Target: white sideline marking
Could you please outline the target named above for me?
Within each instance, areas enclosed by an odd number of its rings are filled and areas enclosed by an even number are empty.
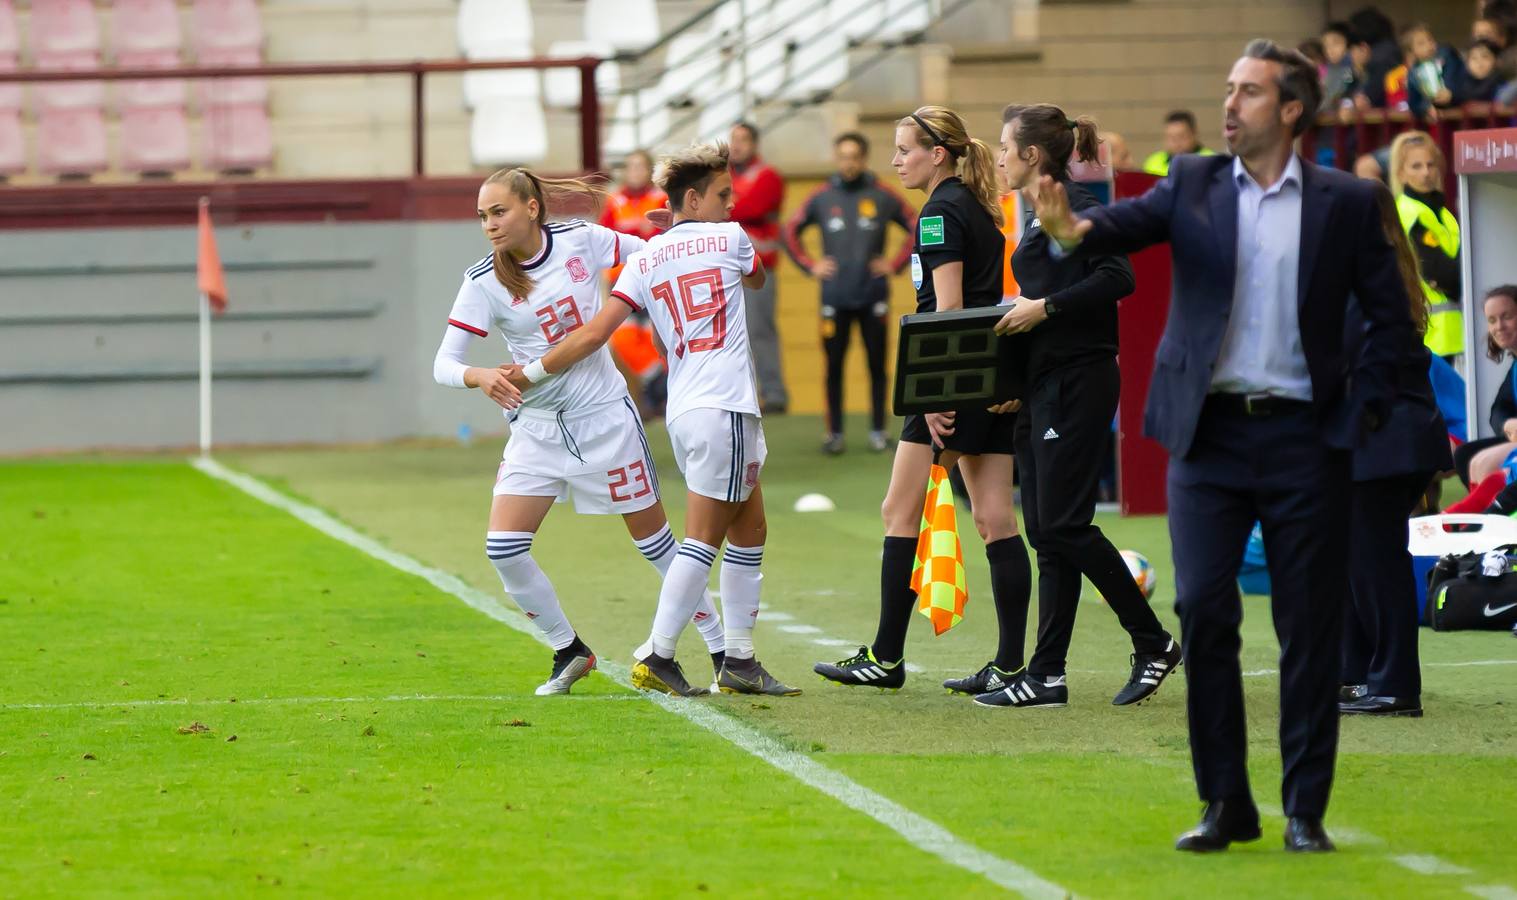
[[[693,722],[809,786],[866,815],[904,837],[912,845],[966,871],[982,875],[995,884],[1028,897],[1056,899],[1071,896],[1070,892],[1012,861],[997,856],[968,843],[940,825],[800,753],[788,749],[761,732],[701,702],[652,693],[641,695],[664,709]],[[319,531],[404,572],[415,575],[493,619],[543,642],[543,636],[523,615],[504,606],[496,598],[464,583],[461,579],[392,550],[320,510],[290,498],[253,477],[232,470],[209,458],[191,459],[191,465],[208,476],[227,483],[257,499],[286,512]],[[600,670],[621,685],[630,688],[629,671],[619,663],[601,661]]]
[[[1419,874],[1430,876],[1441,875],[1464,875],[1473,874],[1472,870],[1446,861],[1431,855],[1409,854],[1411,855],[1394,855],[1390,857],[1393,861],[1404,868]]]
[[[1431,667],[1440,668],[1494,666],[1517,665],[1517,659],[1497,659],[1495,660],[1484,660],[1449,662],[1425,662],[1420,664],[1425,668]],[[1262,669],[1242,672],[1243,677],[1263,677],[1279,675],[1278,669]]]
[[[822,630],[814,626],[802,624],[780,625],[778,630],[784,633],[793,634],[820,634]]]
[[[765,610],[760,616],[764,621],[785,622],[794,621],[794,616],[788,613],[777,611],[769,611]]]
[[[829,647],[855,647],[859,646],[856,642],[842,639],[826,637],[812,639],[812,643],[820,646]]]
[[[113,709],[122,708],[221,705],[234,706],[400,703],[409,702],[519,702],[530,699],[517,695],[431,695],[418,694],[372,697],[319,697],[189,698],[169,698],[108,701],[104,700],[72,702],[7,704],[0,705],[0,710]],[[603,695],[575,695],[574,702],[597,701],[626,701],[637,697],[623,694]]]
[[[1470,894],[1488,900],[1517,900],[1517,890],[1505,885],[1484,885],[1480,886],[1466,886],[1465,891]]]

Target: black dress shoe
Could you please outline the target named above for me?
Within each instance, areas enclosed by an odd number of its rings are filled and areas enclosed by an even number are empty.
[[[1257,840],[1261,835],[1258,813],[1252,802],[1245,798],[1232,801],[1216,801],[1208,804],[1198,826],[1180,836],[1175,845],[1177,850],[1192,852],[1209,852],[1225,850],[1231,843]]]
[[[1339,703],[1340,713],[1344,715],[1365,715],[1419,717],[1424,714],[1418,697],[1402,698],[1384,696],[1365,696],[1356,700]]]
[[[1290,817],[1284,833],[1284,845],[1286,850],[1292,852],[1330,852],[1337,849],[1324,830],[1320,818]]]
[[[1369,693],[1367,684],[1345,684],[1340,688],[1339,697],[1339,703],[1345,703],[1355,701],[1363,698]]]

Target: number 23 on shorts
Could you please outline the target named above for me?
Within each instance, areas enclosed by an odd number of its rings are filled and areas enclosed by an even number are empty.
[[[616,502],[623,502],[644,497],[653,492],[648,476],[647,469],[643,461],[637,460],[627,466],[606,472],[611,481],[609,486],[611,501]]]

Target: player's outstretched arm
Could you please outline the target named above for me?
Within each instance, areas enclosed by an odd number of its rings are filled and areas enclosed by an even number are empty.
[[[767,281],[767,273],[761,260],[755,256],[754,263],[754,268],[752,272],[742,277],[742,283],[747,288],[755,290],[761,289]]]
[[[447,329],[434,360],[434,379],[441,385],[458,388],[478,389],[492,400],[505,409],[515,409],[522,401],[521,390],[506,378],[506,366],[493,369],[467,366],[465,359],[468,344],[473,339],[470,333],[450,324]]]
[[[615,331],[631,313],[631,307],[621,302],[607,302],[591,320],[582,327],[572,332],[533,364],[528,364],[522,371],[511,378],[512,383],[523,390],[545,377],[561,373],[592,354],[606,344]]]

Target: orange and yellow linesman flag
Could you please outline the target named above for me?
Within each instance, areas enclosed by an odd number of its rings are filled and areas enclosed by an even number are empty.
[[[940,635],[961,621],[968,598],[966,577],[953,495],[946,468],[936,464],[931,467],[910,587],[918,594],[918,611],[930,619],[936,635]]]
[[[213,312],[224,312],[227,302],[224,273],[216,246],[209,210],[209,198],[201,197],[199,205],[197,270],[198,291],[206,296]]]

